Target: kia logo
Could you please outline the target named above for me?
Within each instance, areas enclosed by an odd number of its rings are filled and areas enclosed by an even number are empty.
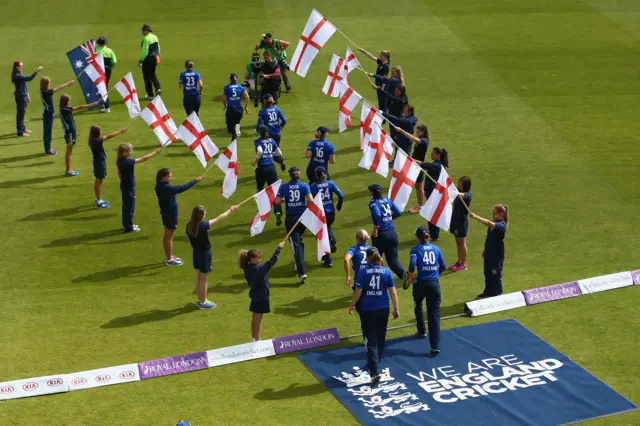
[[[127,371],[120,373],[119,377],[122,379],[130,379],[135,377],[135,373],[132,371]]]
[[[47,385],[50,387],[55,387],[63,385],[63,379],[59,378],[55,378],[47,381]]]
[[[101,374],[103,375],[99,375],[95,378],[96,382],[102,383],[107,382],[111,380],[111,377],[107,374]]]
[[[16,389],[12,386],[2,386],[4,387],[0,387],[0,394],[9,394],[11,393]]]
[[[82,377],[78,378],[76,378],[71,381],[71,384],[75,386],[78,386],[83,385],[87,383],[87,379]]]
[[[23,389],[26,391],[32,391],[37,389],[38,387],[38,383],[34,382],[28,382],[30,383],[26,383],[23,385]]]

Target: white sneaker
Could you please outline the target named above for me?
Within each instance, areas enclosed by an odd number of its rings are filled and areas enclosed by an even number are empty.
[[[240,138],[241,134],[240,124],[236,124],[235,127],[235,133],[238,138],[239,136]]]
[[[305,274],[299,277],[298,285],[299,284],[304,284],[306,282],[307,278],[308,278],[306,274]]]
[[[155,99],[151,96],[147,95],[143,98],[146,100],[152,100]]]
[[[101,110],[102,113],[110,113],[110,108],[104,108],[104,106]]]

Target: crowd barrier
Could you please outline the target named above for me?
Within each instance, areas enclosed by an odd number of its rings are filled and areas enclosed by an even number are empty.
[[[320,347],[340,343],[341,339],[336,327],[266,340],[171,357],[131,364],[103,368],[81,372],[17,380],[0,383],[0,400],[4,400],[74,391],[137,381],[209,368]],[[640,270],[624,272],[505,294],[495,297],[468,302],[465,309],[472,316],[479,316],[521,307],[635,285],[640,285]]]

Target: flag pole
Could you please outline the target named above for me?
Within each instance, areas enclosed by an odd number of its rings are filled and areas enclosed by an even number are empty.
[[[358,45],[345,34],[338,28],[334,25],[334,28],[348,41],[353,44],[356,48],[360,49],[362,48]]]
[[[294,225],[288,232],[286,236],[282,241],[283,243],[287,241],[292,233],[296,228],[297,227],[301,220],[301,218],[299,218],[297,222]]]
[[[212,166],[209,166],[201,176],[202,176],[206,175],[211,168],[215,165],[216,165],[215,161],[210,165]]]

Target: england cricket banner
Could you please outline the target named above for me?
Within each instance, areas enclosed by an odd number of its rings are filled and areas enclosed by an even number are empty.
[[[114,87],[121,95],[127,107],[130,118],[138,118],[141,114],[141,109],[134,81],[131,72],[128,72]]]
[[[351,114],[358,104],[362,99],[362,97],[344,82],[339,82],[341,96],[339,102],[339,131],[340,133],[352,127]]]
[[[348,46],[346,52],[344,65],[345,73],[345,80],[348,84],[348,77],[351,72],[357,68],[361,67],[360,63],[354,54]]]
[[[228,199],[236,190],[238,178],[238,171],[237,141],[235,139],[223,152],[216,160],[215,163],[218,166],[225,176],[222,189],[223,196]]]
[[[112,385],[117,384],[139,381],[140,377],[137,364],[124,365],[104,368],[69,374],[69,391],[73,391]]]
[[[392,174],[392,178],[388,196],[402,212],[408,203],[413,189],[415,186],[417,178],[421,172],[421,168],[416,164],[414,160],[410,157],[402,150],[398,148]]]
[[[141,116],[153,131],[162,146],[167,146],[177,139],[175,135],[177,131],[177,128],[162,100],[160,96],[156,96],[146,108],[142,111]]]
[[[385,177],[389,176],[388,175],[389,166],[388,161],[392,158],[394,142],[378,124],[374,122],[372,134],[367,144],[364,148],[363,156],[359,164],[359,166],[379,174]]]
[[[381,127],[384,119],[378,112],[374,107],[369,104],[364,100],[362,100],[362,105],[360,125],[361,132],[360,137],[360,142],[361,150],[364,150],[368,144],[373,133],[376,123]]]
[[[68,375],[63,374],[26,379],[24,379],[0,383],[0,400],[12,399],[43,395],[66,392],[69,390],[69,382]]]
[[[293,56],[291,60],[291,69],[301,77],[305,77],[311,64],[323,46],[336,31],[336,28],[330,22],[314,9],[308,21],[297,45]]]
[[[624,287],[633,285],[633,279],[630,271],[623,272],[580,280],[579,279],[578,284],[583,294],[589,294]]]
[[[330,244],[326,218],[322,198],[322,192],[318,192],[318,194],[314,197],[313,202],[309,204],[300,218],[300,223],[304,225],[317,239],[318,251],[318,259],[320,262],[325,254],[329,254],[331,249]]]
[[[258,209],[258,213],[251,222],[250,229],[250,233],[252,237],[261,233],[265,226],[281,184],[281,180],[279,180],[267,188],[254,195],[253,197],[257,204]]]
[[[444,230],[448,230],[450,226],[453,209],[452,203],[459,194],[458,190],[452,182],[443,166],[441,169],[438,181],[433,191],[425,204],[419,214],[433,224]]]
[[[184,142],[196,156],[204,168],[206,168],[207,162],[219,152],[219,150],[208,135],[200,121],[196,112],[192,112],[180,126],[175,135]]]
[[[77,80],[82,90],[86,103],[91,104],[101,99],[107,95],[106,79],[104,63],[104,59],[102,55],[95,52],[95,40],[90,40],[66,53]],[[98,106],[90,108],[91,109],[95,108]]]
[[[322,91],[327,95],[335,98],[340,96],[340,84],[345,78],[344,59],[334,54],[331,61],[327,77],[324,85]]]

